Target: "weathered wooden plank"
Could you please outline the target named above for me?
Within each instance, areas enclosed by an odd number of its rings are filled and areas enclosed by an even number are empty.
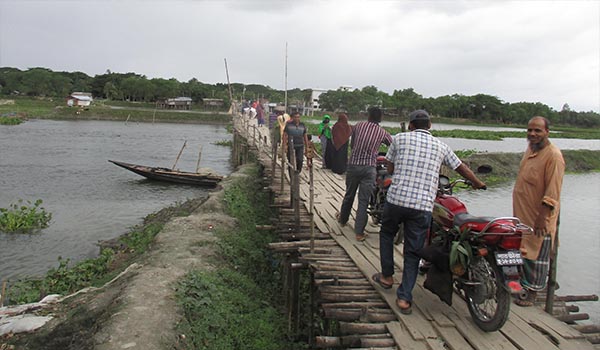
[[[581,339],[585,337],[572,327],[552,317],[536,307],[530,307],[526,308],[520,307],[511,307],[511,314],[517,315],[530,325],[534,324],[538,327],[550,333],[555,333],[560,337],[567,339]]]
[[[356,286],[371,287],[371,285],[367,280],[355,279],[336,279],[330,278],[332,279],[315,279],[315,285],[319,286],[320,285],[330,285],[351,286]]]
[[[387,327],[383,324],[364,323],[356,322],[352,323],[344,322],[339,323],[340,330],[342,334],[364,334],[383,333],[387,333]]]
[[[473,348],[458,331],[455,327],[440,326],[434,323],[434,327],[440,335],[446,347],[451,350],[473,350]]]
[[[322,303],[321,306],[323,308],[360,308],[364,309],[369,308],[387,308],[387,303],[380,301],[370,301],[368,302],[359,302],[337,303]]]
[[[555,346],[555,344],[542,334],[534,329],[518,317],[509,317],[506,323],[500,331],[505,337],[523,349],[539,349],[558,350],[559,348]]]
[[[315,272],[315,276],[318,278],[335,278],[337,277],[347,279],[363,279],[364,275],[360,272],[350,272],[334,271],[328,270],[322,271],[324,270],[320,270]]]
[[[466,320],[457,314],[448,314],[447,316],[454,322],[456,328],[471,345],[477,350],[498,350],[503,349],[507,350],[509,349],[514,350],[518,349],[514,345],[499,332],[493,332],[487,333],[481,330],[471,322]]]
[[[388,303],[400,319],[401,319],[413,338],[416,340],[423,340],[426,338],[436,338],[437,335],[430,322],[426,320],[420,312],[415,312],[411,315],[402,315],[395,303],[396,297],[394,289],[387,290],[377,287],[376,289],[380,294]],[[357,264],[365,276],[370,276],[378,271],[377,270],[370,261],[364,258],[363,254],[358,250],[366,249],[366,248],[355,245],[343,237],[338,236],[333,238],[346,250],[348,254]]]
[[[428,350],[429,348],[424,339],[420,341],[414,341],[412,337],[404,325],[397,321],[393,321],[386,324],[389,331],[397,345],[399,349],[406,350]]]

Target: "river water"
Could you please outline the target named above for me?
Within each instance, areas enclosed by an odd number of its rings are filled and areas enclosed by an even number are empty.
[[[49,227],[34,235],[10,235],[0,233],[0,279],[43,274],[50,268],[58,266],[58,256],[76,261],[95,256],[98,252],[97,241],[110,239],[126,232],[128,228],[140,223],[143,217],[164,207],[191,198],[206,195],[207,190],[198,187],[152,182],[107,162],[108,159],[153,166],[172,167],[178,152],[186,139],[187,145],[177,165],[178,169],[191,171],[195,169],[199,148],[202,144],[201,166],[211,168],[224,176],[231,172],[229,147],[217,146],[213,142],[232,139],[223,125],[129,123],[102,121],[65,121],[31,120],[18,126],[0,126],[0,207],[5,207],[19,199],[34,201],[39,198],[44,200],[43,206],[54,215]],[[600,172],[580,175],[566,175],[563,184],[558,277],[561,287],[557,294],[600,294],[600,217],[597,212],[600,205]],[[511,193],[513,184],[509,183],[483,191],[463,191],[459,195],[473,214],[505,216],[512,214]],[[454,150],[471,149],[493,152],[522,152],[527,145],[524,139],[489,141],[454,139],[444,139]],[[561,149],[600,149],[600,140],[552,139]],[[594,323],[600,323],[600,302],[581,303],[582,312],[589,312]]]
[[[41,198],[44,202],[42,206],[53,215],[50,226],[37,234],[29,235],[0,233],[0,280],[22,276],[44,274],[49,268],[58,266],[58,256],[76,261],[98,255],[97,241],[116,237],[126,232],[130,227],[140,224],[144,216],[170,205],[208,194],[207,190],[200,187],[154,182],[109,163],[108,159],[152,166],[172,167],[185,139],[188,143],[177,164],[178,169],[195,172],[199,149],[202,144],[201,167],[208,167],[223,175],[231,173],[230,148],[212,144],[222,140],[232,140],[224,125],[127,123],[104,121],[65,121],[31,120],[17,126],[0,126],[0,206],[5,208],[19,199],[34,201]]]

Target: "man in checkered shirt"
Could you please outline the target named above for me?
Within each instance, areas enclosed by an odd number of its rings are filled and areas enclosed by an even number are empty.
[[[383,213],[380,234],[380,256],[382,272],[374,275],[373,279],[383,287],[388,288],[392,287],[394,270],[393,241],[400,224],[404,224],[404,265],[401,283],[396,292],[397,296],[396,303],[402,313],[407,314],[411,313],[412,293],[418,273],[419,258],[415,253],[423,247],[431,220],[434,201],[438,186],[440,168],[443,164],[453,169],[472,182],[474,189],[485,188],[485,184],[461,161],[447,145],[431,135],[429,131],[431,123],[429,114],[423,110],[416,110],[409,114],[409,132],[395,135],[387,153],[388,171],[392,176],[392,185],[388,191]]]

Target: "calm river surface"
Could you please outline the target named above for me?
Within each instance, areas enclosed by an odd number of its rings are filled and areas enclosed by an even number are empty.
[[[188,143],[177,165],[180,170],[195,171],[199,149],[202,144],[201,167],[208,167],[223,175],[231,173],[229,147],[212,145],[216,141],[232,139],[223,125],[129,123],[102,121],[63,121],[31,120],[17,126],[0,126],[0,207],[5,207],[19,199],[34,201],[39,198],[44,201],[43,205],[53,216],[49,227],[34,235],[10,235],[0,233],[0,280],[20,276],[44,274],[49,268],[58,266],[58,256],[76,261],[98,255],[97,241],[115,237],[128,231],[130,227],[141,223],[143,217],[164,207],[193,198],[206,195],[207,190],[198,187],[151,182],[140,176],[109,163],[108,159],[153,166],[172,167],[185,139]]]
[[[142,124],[102,121],[60,121],[32,120],[18,126],[0,126],[0,207],[5,207],[18,199],[32,200],[43,199],[45,208],[54,215],[49,227],[34,235],[14,235],[0,234],[0,279],[45,273],[50,268],[57,266],[58,256],[78,260],[95,256],[98,252],[96,241],[113,238],[125,232],[148,214],[169,205],[206,194],[206,190],[196,187],[152,182],[107,162],[110,159],[145,165],[171,167],[184,141],[188,143],[177,166],[182,170],[194,171],[199,147],[203,145],[201,166],[211,168],[225,176],[232,171],[229,162],[230,148],[211,144],[217,141],[232,139],[223,125],[157,124]],[[558,278],[561,286],[559,294],[600,294],[600,177],[600,172],[580,175],[566,175],[563,185]],[[462,191],[459,196],[474,215],[512,215],[511,195],[513,183],[481,191]],[[499,142],[457,139],[443,139],[454,149],[474,149],[493,152],[523,152],[527,141],[520,139]],[[564,149],[600,149],[600,140],[584,140],[554,139],[555,144]],[[581,303],[581,311],[590,313],[595,323],[600,323],[600,302]]]

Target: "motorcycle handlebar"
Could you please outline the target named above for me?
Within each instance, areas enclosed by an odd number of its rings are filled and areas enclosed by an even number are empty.
[[[471,181],[467,179],[456,179],[451,185],[451,187],[453,187],[457,184],[460,183],[464,183],[465,187],[473,187],[473,185]],[[479,189],[483,190],[487,190],[487,186],[484,186]]]

